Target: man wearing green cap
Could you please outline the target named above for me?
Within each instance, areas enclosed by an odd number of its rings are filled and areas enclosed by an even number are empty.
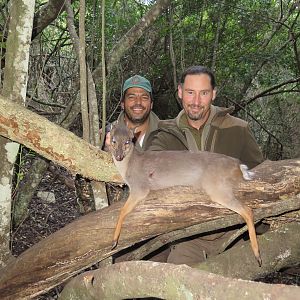
[[[141,150],[145,149],[143,146],[147,138],[151,132],[157,129],[159,119],[157,115],[152,111],[153,103],[153,99],[152,88],[150,82],[145,78],[139,75],[134,75],[125,81],[122,90],[122,96],[121,103],[122,111],[117,120],[118,123],[126,125],[129,128],[136,128],[135,132],[137,133],[137,140],[136,147]],[[109,134],[107,134],[106,139],[106,146],[110,145],[109,144]]]
[[[139,75],[134,75],[125,81],[123,85],[122,91],[121,106],[123,111],[120,114],[117,120],[119,124],[125,125],[129,128],[136,128],[135,132],[137,133],[137,141],[135,145],[138,150],[145,150],[145,143],[150,133],[158,129],[159,117],[152,111],[153,103],[153,94],[150,82],[145,78]],[[152,258],[152,260],[159,261],[165,261],[169,252],[168,250],[167,252]],[[107,148],[109,147],[110,135],[107,133],[105,143]],[[118,252],[114,258],[115,262],[123,260]]]

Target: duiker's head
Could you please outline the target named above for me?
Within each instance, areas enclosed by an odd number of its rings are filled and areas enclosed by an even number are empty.
[[[133,147],[134,147],[133,141],[134,137],[134,131],[128,128],[126,127],[128,126],[123,126],[116,124],[117,125],[113,125],[110,134],[110,150],[112,154],[117,161],[122,161]]]

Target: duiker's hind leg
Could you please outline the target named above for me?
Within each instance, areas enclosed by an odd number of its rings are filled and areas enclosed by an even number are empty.
[[[251,208],[237,200],[234,195],[231,187],[224,187],[215,185],[214,188],[206,191],[210,197],[212,201],[218,203],[231,210],[236,212],[242,216],[245,221],[247,225],[251,244],[252,249],[257,261],[260,267],[262,262],[256,235],[254,223],[253,218],[253,214]]]
[[[121,210],[118,219],[115,229],[113,239],[112,249],[113,249],[117,246],[122,226],[123,223],[126,216],[135,208],[138,203],[145,199],[149,191],[144,191],[140,193],[134,192],[135,191],[131,192],[127,200]]]

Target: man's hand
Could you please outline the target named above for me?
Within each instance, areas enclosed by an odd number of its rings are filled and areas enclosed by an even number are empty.
[[[105,137],[105,141],[104,145],[103,150],[109,152],[110,150],[110,132],[107,132],[107,133]]]
[[[110,150],[110,129],[111,125],[110,124],[106,126],[105,131],[105,139],[104,144],[102,148],[102,150],[109,152]],[[101,136],[103,131],[101,127],[100,132],[100,136]]]

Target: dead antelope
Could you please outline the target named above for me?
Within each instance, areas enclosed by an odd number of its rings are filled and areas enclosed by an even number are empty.
[[[133,131],[124,126],[114,125],[111,131],[111,143],[110,147],[114,162],[120,174],[130,190],[130,194],[120,213],[113,237],[113,249],[117,245],[122,225],[125,218],[136,206],[137,204],[145,199],[151,190],[158,190],[174,186],[190,186],[194,188],[202,188],[213,201],[227,208],[236,212],[242,216],[247,224],[251,243],[251,247],[258,262],[261,266],[261,260],[253,219],[253,214],[251,209],[236,199],[233,193],[233,187],[241,180],[250,180],[252,174],[248,170],[247,166],[241,164],[237,159],[220,154],[200,151],[196,153],[185,151],[150,151],[140,152],[135,149],[133,141],[134,136]]]

